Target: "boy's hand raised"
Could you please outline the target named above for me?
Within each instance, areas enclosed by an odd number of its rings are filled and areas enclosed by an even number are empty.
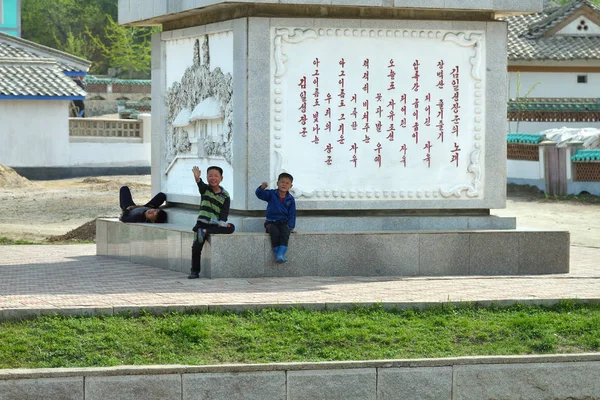
[[[201,170],[196,166],[195,165],[192,169],[196,183],[200,181],[201,174]]]
[[[262,184],[260,186],[260,190],[263,190],[268,187],[268,183],[266,182],[262,182]]]

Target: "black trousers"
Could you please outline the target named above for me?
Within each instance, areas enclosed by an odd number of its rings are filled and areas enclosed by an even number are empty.
[[[123,210],[128,207],[137,205],[133,201],[130,189],[126,186],[122,186],[120,189],[120,208]],[[157,208],[161,206],[166,200],[166,194],[160,192],[154,196],[149,202],[144,205],[146,207]]]
[[[266,232],[270,234],[272,247],[274,248],[280,246],[288,246],[289,239],[291,231],[288,225],[287,221],[277,221],[273,222],[267,221],[264,225],[266,229]]]
[[[194,228],[202,229],[206,230],[206,234],[204,236],[204,240],[201,242],[198,241],[198,233],[196,232],[194,236],[194,240],[192,246],[192,258],[191,273],[199,273],[201,269],[201,255],[204,244],[206,240],[210,234],[232,234],[235,230],[235,226],[231,224],[227,227],[222,227],[218,225],[204,223],[199,221]]]

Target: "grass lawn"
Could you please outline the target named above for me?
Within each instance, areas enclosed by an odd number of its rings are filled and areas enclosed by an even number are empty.
[[[254,363],[447,357],[477,355],[508,355],[593,352],[600,350],[600,305],[587,305],[574,302],[563,302],[553,307],[515,306],[481,308],[474,306],[452,307],[447,306],[425,310],[385,310],[378,306],[341,311],[315,311],[299,309],[278,310],[274,309],[240,313],[224,312],[209,312],[189,314],[144,315],[133,317],[125,315],[101,317],[45,317],[32,320],[0,323],[0,368],[84,367],[113,366],[120,365]]]

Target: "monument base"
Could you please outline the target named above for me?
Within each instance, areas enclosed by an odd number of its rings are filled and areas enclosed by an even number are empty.
[[[394,276],[411,277],[422,276],[527,275],[569,273],[569,232],[546,230],[494,230],[456,229],[452,230],[420,230],[364,232],[300,232],[291,236],[286,264],[275,264],[269,237],[266,233],[237,232],[231,235],[212,235],[203,247],[201,276],[208,278],[250,278],[296,276]],[[114,219],[97,219],[97,254],[151,266],[187,273],[191,264],[192,224],[183,225],[172,222],[165,224],[126,224]]]
[[[376,212],[368,210],[349,213],[334,212],[320,213],[307,213],[298,216],[295,229],[301,233],[334,232],[345,232],[349,233],[390,231],[395,232],[417,231],[492,230],[516,230],[516,217],[501,217],[465,210],[463,215],[449,213],[441,214],[434,211],[427,213],[420,211],[414,213],[406,212],[402,214],[382,211]],[[238,213],[233,209],[227,220],[235,225],[237,233],[265,233],[264,223],[265,219],[263,211],[255,213]],[[189,227],[194,226],[199,210],[180,207],[170,207],[168,211],[169,223]]]

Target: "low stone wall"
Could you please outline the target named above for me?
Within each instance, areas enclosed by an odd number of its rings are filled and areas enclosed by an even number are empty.
[[[0,399],[23,400],[41,399],[48,400],[100,400],[111,399],[132,400],[251,399],[312,400],[316,399],[339,400],[400,399],[423,400],[474,400],[497,399],[556,400],[600,400],[600,354],[575,355],[472,357],[433,359],[309,363],[288,363],[249,365],[115,367],[107,368],[41,369],[0,370]]]
[[[251,278],[280,276],[459,276],[482,275],[522,275],[568,273],[569,269],[569,233],[565,231],[486,230],[428,231],[345,232],[303,232],[292,235],[287,256],[290,261],[285,264],[275,264],[269,237],[266,233],[237,233],[230,235],[212,235],[204,246],[201,275],[208,278]],[[137,263],[183,272],[189,272],[191,260],[192,225],[156,224],[124,224],[115,219],[97,219],[97,254]]]

